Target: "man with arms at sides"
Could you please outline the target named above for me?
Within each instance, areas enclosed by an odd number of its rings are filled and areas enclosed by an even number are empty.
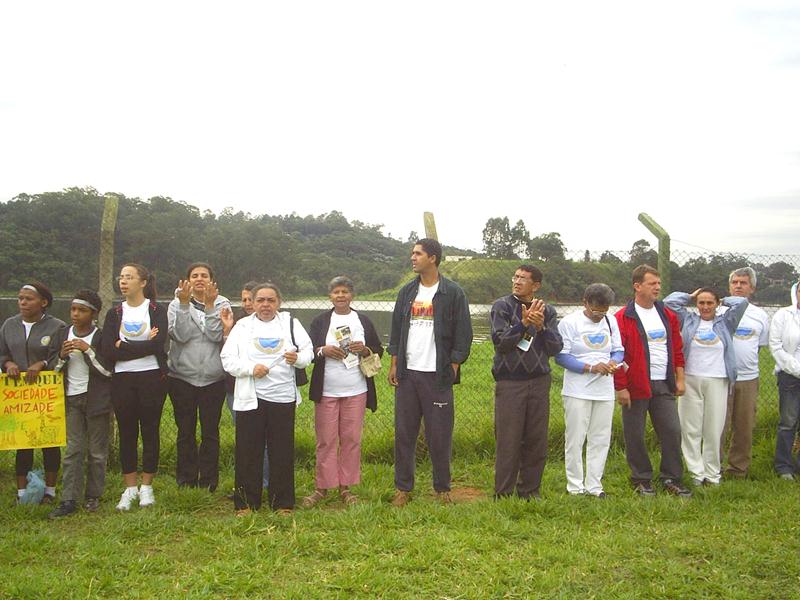
[[[675,396],[682,396],[685,390],[683,345],[677,316],[658,299],[661,288],[660,274],[650,265],[640,265],[633,270],[632,277],[635,298],[615,314],[619,327],[628,369],[619,369],[614,373],[617,402],[621,405],[626,456],[631,472],[631,483],[639,496],[654,496],[655,491],[652,485],[653,471],[645,442],[645,425],[648,412],[661,447],[660,479],[664,490],[670,494],[681,497],[691,497],[691,492],[682,485],[683,467],[681,455],[681,432]]]
[[[460,382],[460,366],[469,356],[472,340],[472,329],[467,299],[460,286],[438,273],[443,249],[435,239],[423,238],[414,245],[411,256],[412,269],[418,276],[399,291],[393,314],[388,350],[391,356],[391,365],[388,378],[391,385],[396,386],[395,401],[395,494],[392,504],[399,507],[407,504],[414,486],[415,450],[421,419],[424,419],[424,430],[432,464],[434,489],[440,502],[450,504],[450,465],[454,420],[453,385]]]
[[[755,424],[759,386],[759,348],[769,345],[769,317],[763,309],[750,303],[747,308],[733,336],[733,344],[736,357],[737,377],[733,393],[728,398],[727,413],[721,448],[725,448],[725,436],[730,432],[730,444],[728,452],[728,464],[724,471],[725,477],[742,478],[747,476],[752,457],[752,435]],[[757,280],[755,271],[749,266],[732,271],[729,276],[729,290],[731,296],[746,297],[749,301],[756,289]]]
[[[512,278],[512,293],[495,301],[491,310],[492,339],[495,349],[492,373],[495,380],[495,435],[496,439],[495,498],[510,496],[515,490],[520,499],[540,498],[540,486],[547,453],[551,377],[549,359],[561,351],[563,344],[559,333],[555,308],[534,297],[542,283],[542,272],[533,265],[520,265]]]

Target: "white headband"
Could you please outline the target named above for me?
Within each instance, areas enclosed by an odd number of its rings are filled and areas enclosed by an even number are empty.
[[[89,302],[82,299],[78,299],[76,298],[72,300],[72,304],[77,304],[82,305],[88,307],[94,311],[99,313],[99,309]]]
[[[38,294],[39,294],[39,290],[35,287],[29,284],[26,284],[22,286],[21,289],[27,289],[35,292]]]

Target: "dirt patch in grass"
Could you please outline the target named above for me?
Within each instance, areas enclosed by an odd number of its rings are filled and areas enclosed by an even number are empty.
[[[450,492],[450,496],[454,503],[459,503],[471,502],[484,499],[487,497],[486,492],[478,488],[465,486],[463,487],[452,488]]]

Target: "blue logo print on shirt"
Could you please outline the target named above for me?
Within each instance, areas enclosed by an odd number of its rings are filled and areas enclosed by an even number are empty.
[[[702,345],[709,346],[714,345],[720,342],[719,338],[716,333],[712,330],[706,330],[702,331],[698,331],[695,335],[693,340]]]
[[[277,354],[283,349],[283,338],[265,338],[257,337],[252,340],[257,351],[266,354]]]
[[[588,348],[594,349],[598,349],[602,348],[606,346],[608,342],[608,335],[605,333],[596,333],[592,334],[585,334],[582,336],[585,344]]]
[[[736,339],[745,340],[752,339],[755,335],[755,329],[751,327],[737,327],[736,332],[735,330],[734,336]]]
[[[146,328],[145,322],[139,321],[140,322],[126,321],[121,322],[120,332],[124,338],[137,338],[142,336]]]
[[[648,339],[650,343],[665,344],[666,342],[666,329],[654,329],[646,331]]]

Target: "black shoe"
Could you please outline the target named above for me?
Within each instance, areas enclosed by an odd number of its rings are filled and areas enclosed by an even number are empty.
[[[70,515],[77,511],[77,506],[75,501],[69,500],[71,501],[62,501],[54,510],[49,513],[48,518],[53,519]]]
[[[88,497],[84,505],[84,509],[89,512],[96,512],[100,507],[100,499],[96,497]]]
[[[688,498],[692,497],[692,492],[688,489],[675,480],[669,479],[665,479],[662,483],[664,490],[669,494],[679,497],[684,498]]]
[[[634,484],[634,490],[639,496],[644,497],[652,497],[656,495],[656,492],[652,485],[649,481],[642,481]]]
[[[55,503],[55,496],[45,493],[40,502],[41,505],[49,505]]]
[[[607,498],[607,494],[603,491],[602,491],[597,494],[590,494],[593,498],[603,500]]]

